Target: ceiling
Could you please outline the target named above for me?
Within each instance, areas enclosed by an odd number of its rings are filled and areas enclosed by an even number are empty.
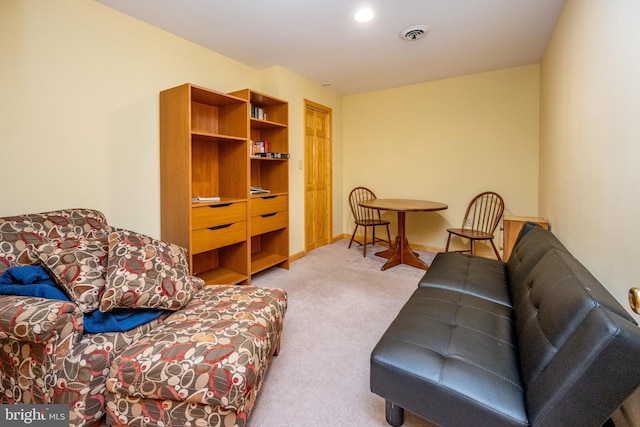
[[[100,3],[260,70],[279,65],[320,85],[326,85],[339,94],[347,95],[506,68],[539,63],[565,0],[261,0],[95,0]],[[425,24],[430,30],[425,38],[409,41],[404,40],[398,35],[405,27]],[[364,23],[356,22],[352,17],[361,6],[369,6],[375,13],[374,20]]]

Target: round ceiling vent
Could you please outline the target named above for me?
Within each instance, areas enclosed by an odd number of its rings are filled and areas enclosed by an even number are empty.
[[[422,25],[414,25],[416,26],[411,26],[404,29],[399,34],[401,38],[408,41],[412,41],[417,40],[423,38],[428,34],[429,30],[428,26]]]

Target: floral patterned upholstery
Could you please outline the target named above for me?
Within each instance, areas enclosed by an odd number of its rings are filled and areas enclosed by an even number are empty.
[[[199,288],[191,278],[185,249],[177,245],[164,242],[135,232],[121,230],[111,232],[108,237],[109,249],[106,289],[101,301],[100,310],[104,312],[117,308],[160,308],[176,310],[186,305]]]
[[[70,209],[64,210],[0,218],[0,275],[9,267],[19,265],[32,264],[37,261],[32,249],[44,243],[76,237],[98,237],[105,234],[108,226],[105,216],[100,211],[89,209]]]
[[[0,359],[0,403],[52,403],[54,393],[53,388],[66,355],[76,342],[82,330],[83,315],[72,302],[52,301],[34,297],[2,296],[0,300],[0,344],[2,351]]]
[[[109,226],[102,212],[89,209],[70,209],[57,211],[0,218],[0,274],[14,266],[40,263],[49,269],[58,283],[66,289],[73,302],[30,297],[0,295],[0,404],[68,404],[70,408],[70,427],[86,426],[100,420],[108,407],[108,417],[132,425],[185,425],[185,420],[196,420],[191,425],[243,426],[252,407],[270,361],[278,346],[287,304],[286,293],[281,290],[245,286],[202,287],[203,282],[199,278],[178,276],[197,293],[184,308],[127,331],[95,334],[83,333],[83,313],[94,307],[103,294],[101,275],[87,269],[95,268],[106,274],[102,253],[106,248],[99,243],[110,233],[119,230]],[[76,247],[84,253],[69,251]],[[146,417],[139,416],[141,408]]]
[[[0,403],[17,403],[34,404],[65,403],[70,405],[70,426],[78,427],[92,423],[104,415],[104,402],[109,365],[116,355],[160,323],[159,319],[126,332],[97,334],[83,334],[83,311],[80,306],[70,302],[30,297],[2,295],[0,301]],[[38,259],[43,253],[41,246],[51,255],[57,241],[62,248],[70,240],[104,238],[110,229],[102,212],[89,209],[70,209],[57,211],[0,218],[0,274],[10,267],[44,262],[50,258]],[[62,277],[53,273],[57,280]]]
[[[70,426],[83,426],[100,419],[104,414],[106,381],[110,365],[116,356],[159,324],[161,320],[152,321],[126,332],[82,335],[82,313],[73,303],[15,296],[2,296],[0,300],[0,343],[2,350],[0,361],[0,403],[57,404],[70,404]],[[5,330],[4,325],[12,325],[10,330]]]
[[[97,309],[100,304],[100,299],[105,287],[105,276],[107,264],[107,254],[108,246],[106,237],[96,238],[97,239],[72,238],[46,243],[34,248],[38,258],[46,267],[58,284],[67,291],[68,296],[77,304],[81,311],[86,313]]]
[[[217,426],[244,426],[259,390],[272,357],[277,350],[287,305],[287,296],[284,290],[246,286],[209,286],[200,291],[186,307],[172,314],[146,337],[126,349],[112,364],[108,381],[107,420],[110,424],[125,424],[130,426],[187,425],[197,419],[198,425]]]
[[[159,319],[142,325],[126,332],[117,332],[94,334],[85,334],[69,353],[65,357],[53,390],[53,403],[70,404],[70,426],[81,426],[88,425],[102,417],[105,413],[105,405],[106,383],[111,363],[121,352],[158,326],[163,320]]]

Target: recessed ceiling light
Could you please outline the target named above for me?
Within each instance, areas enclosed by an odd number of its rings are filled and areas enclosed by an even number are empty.
[[[374,16],[374,14],[372,10],[368,8],[363,8],[356,12],[355,16],[354,14],[354,19],[359,22],[367,22],[372,20]]]

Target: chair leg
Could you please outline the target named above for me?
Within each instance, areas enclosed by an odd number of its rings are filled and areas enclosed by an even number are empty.
[[[493,248],[498,260],[502,261],[501,257],[495,245],[493,240],[491,238],[490,242]]]
[[[348,248],[350,248],[353,242],[358,228],[358,224],[356,224],[356,226],[352,235],[351,238]]]
[[[376,226],[372,227],[372,246],[375,246],[376,240],[376,234],[375,236],[376,227],[374,227]]]
[[[449,252],[449,248],[451,236],[451,233],[449,233],[446,245],[445,252]]]
[[[366,257],[367,239],[367,231],[368,227],[365,226],[364,229],[364,233],[363,250],[363,256]]]
[[[471,255],[475,255],[475,248],[474,241],[472,238],[470,241],[470,253]]]

